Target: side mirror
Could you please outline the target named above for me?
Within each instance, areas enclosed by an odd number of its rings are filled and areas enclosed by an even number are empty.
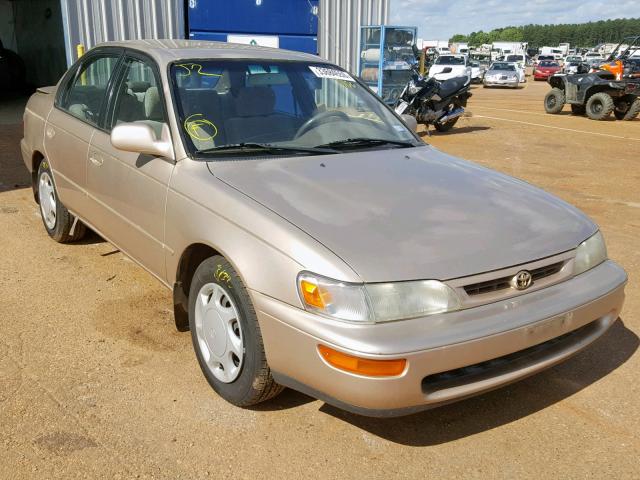
[[[452,67],[446,67],[446,69],[445,67],[441,73],[451,73],[452,71]]]
[[[417,132],[418,125],[417,121],[413,116],[405,114],[404,113],[401,117],[406,126],[413,132]]]
[[[120,150],[138,153],[153,155],[171,160],[175,160],[168,124],[163,124],[159,140],[153,129],[149,124],[142,122],[133,122],[131,123],[125,123],[115,126],[111,133],[111,142],[114,147]]]

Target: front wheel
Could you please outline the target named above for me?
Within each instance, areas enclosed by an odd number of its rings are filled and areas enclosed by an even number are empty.
[[[85,235],[86,229],[85,225],[77,221],[74,230],[73,225],[75,219],[62,203],[59,199],[50,166],[46,159],[41,161],[38,169],[37,180],[37,187],[38,201],[43,222],[49,236],[58,243],[66,243],[79,240]]]
[[[242,407],[246,407],[268,400],[281,392],[284,388],[275,383],[267,363],[262,337],[256,314],[247,291],[236,271],[228,261],[220,256],[213,256],[203,261],[196,270],[191,283],[189,295],[189,324],[194,348],[198,362],[205,377],[210,385],[219,395],[232,404]]]
[[[615,109],[615,104],[612,97],[608,94],[604,92],[594,94],[590,97],[586,105],[586,112],[588,117],[593,120],[604,120],[608,118]]]
[[[552,88],[545,97],[544,101],[545,111],[550,114],[557,114],[561,112],[564,106],[565,100],[565,96],[564,91],[558,88]]]

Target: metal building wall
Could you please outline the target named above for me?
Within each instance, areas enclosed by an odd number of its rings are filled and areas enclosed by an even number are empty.
[[[88,49],[99,43],[107,41],[135,39],[185,38],[184,2],[180,0],[61,0],[67,62],[69,66],[77,59],[76,46],[80,43]]]
[[[384,24],[388,22],[390,0],[320,0],[318,38],[320,56],[341,66],[352,73],[357,74],[358,53],[360,38],[360,27],[365,25]]]

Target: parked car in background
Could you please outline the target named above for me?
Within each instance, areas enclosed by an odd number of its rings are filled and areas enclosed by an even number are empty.
[[[534,66],[537,66],[540,62],[547,61],[552,61],[552,62],[556,60],[554,55],[539,55],[537,58]]]
[[[471,69],[471,81],[475,83],[481,83],[483,79],[485,72],[485,67],[478,61],[470,60],[469,65]]]
[[[433,65],[430,67],[428,75],[438,80],[445,80],[457,77],[467,77],[470,81],[472,77],[472,70],[468,62],[468,57],[464,55],[440,55],[435,61]]]
[[[584,60],[582,56],[576,55],[570,55],[564,58],[564,62],[565,64],[570,63],[582,63]]]
[[[520,83],[520,77],[517,64],[506,62],[494,62],[485,73],[483,81],[484,87],[494,87],[499,86],[517,88]]]
[[[384,416],[401,415],[459,400],[514,382],[565,360],[603,335],[616,321],[623,305],[626,272],[607,257],[605,242],[596,224],[574,207],[531,184],[439,152],[414,133],[415,119],[398,116],[350,73],[314,55],[269,48],[185,40],[148,40],[106,43],[82,55],[56,86],[41,89],[27,102],[21,148],[46,233],[58,243],[81,239],[87,225],[172,289],[176,326],[190,332],[197,362],[210,386],[228,402],[245,407],[270,399],[287,386],[360,414]]]
[[[558,62],[545,60],[538,63],[538,64],[534,69],[534,80],[547,80],[551,76],[561,71],[561,67]]]
[[[571,61],[565,63],[562,67],[562,72],[566,74],[588,73],[590,68],[587,64],[582,61]]]
[[[589,57],[585,59],[586,64],[588,65],[590,69],[596,69],[600,66],[606,62],[606,59],[602,57]]]

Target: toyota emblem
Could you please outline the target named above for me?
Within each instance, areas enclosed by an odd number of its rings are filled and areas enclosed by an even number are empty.
[[[512,287],[518,290],[525,290],[530,287],[533,282],[532,276],[530,272],[525,270],[519,272],[512,278],[511,283]]]

